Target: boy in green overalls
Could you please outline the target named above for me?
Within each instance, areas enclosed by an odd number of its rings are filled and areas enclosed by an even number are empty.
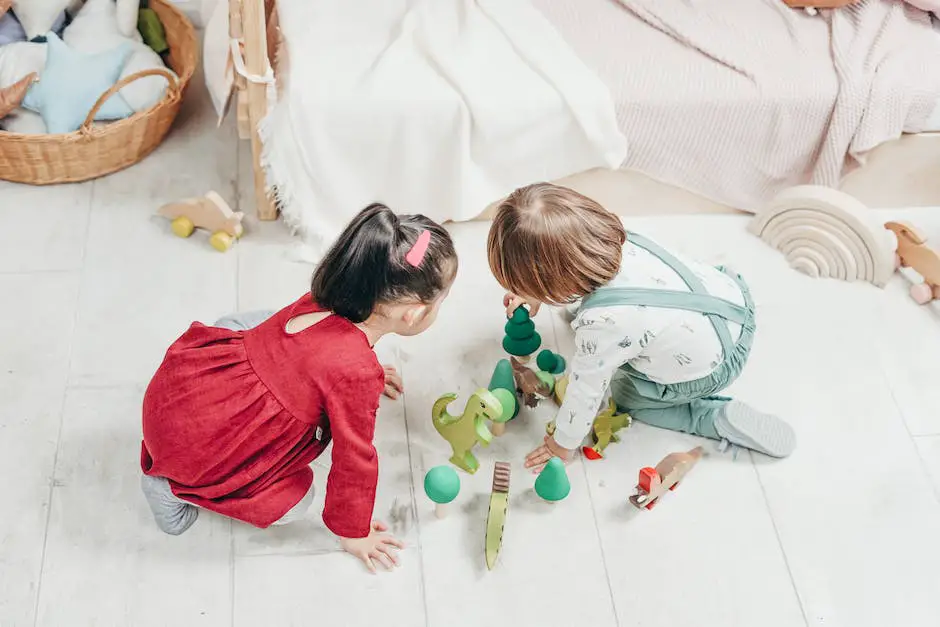
[[[541,303],[571,304],[576,347],[565,398],[556,418],[556,431],[526,458],[526,467],[540,469],[553,455],[568,461],[587,434],[608,389],[620,410],[628,412],[634,419],[654,426],[703,436],[777,457],[787,457],[796,445],[793,429],[780,418],[718,394],[738,377],[748,358],[756,326],[754,304],[746,284],[738,274],[687,259],[638,234],[626,232],[619,218],[588,198],[567,188],[541,183],[517,189],[500,204],[488,237],[489,264],[496,278],[506,290],[507,315],[524,303],[535,316]]]

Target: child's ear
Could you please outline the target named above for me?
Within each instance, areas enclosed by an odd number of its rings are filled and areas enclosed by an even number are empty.
[[[407,325],[412,326],[423,320],[427,315],[429,309],[428,305],[418,305],[410,306],[404,311],[403,320]]]

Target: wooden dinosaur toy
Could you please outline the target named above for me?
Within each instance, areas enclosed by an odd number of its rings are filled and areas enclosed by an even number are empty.
[[[925,304],[935,299],[940,299],[940,254],[926,246],[927,239],[910,224],[902,222],[887,222],[884,227],[893,232],[897,239],[897,246],[895,258],[895,267],[910,267],[923,277],[923,282],[910,287],[910,295],[919,304]]]
[[[171,228],[176,235],[187,239],[197,227],[211,231],[209,242],[217,251],[224,252],[231,248],[234,241],[242,236],[243,232],[242,220],[245,215],[241,212],[234,212],[218,193],[211,191],[202,197],[189,199],[164,205],[158,210],[158,214],[171,220]]]
[[[603,458],[603,452],[610,443],[620,441],[617,432],[630,426],[632,422],[631,416],[626,413],[617,413],[617,405],[611,397],[606,408],[596,416],[592,426],[592,437],[595,443],[590,447],[584,446],[582,451],[587,459],[595,460]]]
[[[468,400],[463,413],[459,416],[454,416],[447,413],[447,406],[457,398],[456,394],[449,393],[442,396],[434,403],[432,410],[432,420],[435,428],[442,437],[450,443],[453,453],[449,462],[471,474],[475,473],[479,467],[479,462],[472,453],[472,449],[478,442],[487,447],[494,438],[487,425],[488,420],[500,420],[503,410],[499,401],[490,391],[480,387]]]
[[[655,468],[645,467],[640,470],[636,494],[632,495],[629,499],[632,504],[638,508],[652,509],[667,490],[674,490],[685,476],[695,465],[704,453],[704,449],[700,446],[694,448],[687,452],[678,452],[669,454],[658,463]]]
[[[540,398],[547,398],[551,396],[552,392],[552,386],[545,381],[532,369],[515,357],[511,357],[510,361],[512,366],[514,380],[517,388],[522,397],[524,404],[528,407],[533,408],[537,407]]]

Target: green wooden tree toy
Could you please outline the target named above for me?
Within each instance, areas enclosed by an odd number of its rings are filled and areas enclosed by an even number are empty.
[[[559,354],[555,353],[548,349],[540,351],[536,359],[536,363],[539,369],[554,375],[559,375],[565,372],[566,364],[565,359]]]
[[[435,503],[435,513],[438,518],[445,518],[447,511],[447,505],[457,497],[460,489],[460,479],[455,470],[449,466],[438,466],[431,469],[425,476],[424,485],[425,492],[429,499]]]
[[[516,398],[516,388],[511,365],[508,360],[503,359],[498,362],[492,375],[488,389],[499,401],[503,411],[498,420],[494,420],[491,430],[494,436],[501,436],[505,431],[505,423],[517,416],[520,408]]]
[[[505,335],[502,344],[505,351],[511,355],[524,359],[536,352],[541,345],[541,338],[535,329],[535,325],[531,320],[527,309],[521,306],[516,308],[504,327]]]
[[[447,413],[448,405],[457,398],[456,394],[444,394],[434,404],[432,410],[432,421],[436,430],[452,447],[453,455],[449,461],[458,467],[473,475],[479,467],[479,463],[472,453],[472,449],[477,443],[488,446],[493,437],[487,425],[487,421],[497,420],[502,417],[503,409],[499,400],[488,390],[480,388],[468,400],[463,413],[457,417]]]
[[[567,497],[570,492],[570,485],[563,461],[557,457],[552,457],[545,466],[537,478],[534,486],[535,490],[539,497],[549,502],[557,502]]]

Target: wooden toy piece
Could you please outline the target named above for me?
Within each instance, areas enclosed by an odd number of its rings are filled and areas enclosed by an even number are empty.
[[[626,413],[617,413],[617,406],[613,399],[609,399],[607,408],[600,412],[594,420],[592,428],[593,446],[589,447],[583,447],[582,451],[587,459],[595,460],[603,458],[603,452],[610,443],[620,441],[617,432],[630,426],[632,422],[631,416]]]
[[[570,485],[563,461],[557,457],[552,457],[542,470],[536,480],[534,487],[538,496],[547,501],[553,503],[561,500],[567,497],[570,492]]]
[[[695,465],[704,453],[704,449],[700,446],[694,448],[687,452],[678,452],[669,454],[653,468],[645,467],[640,470],[636,494],[632,495],[629,500],[634,506],[641,508],[652,509],[664,493],[668,490],[674,490],[685,476]]]
[[[445,518],[447,510],[447,505],[457,497],[460,489],[460,480],[455,470],[449,466],[438,466],[431,469],[425,476],[424,487],[426,494],[435,504],[435,513],[438,518]]]
[[[521,306],[516,308],[504,327],[506,335],[503,340],[502,345],[505,351],[514,357],[526,358],[538,350],[542,339],[535,329],[535,324],[531,321],[528,310]]]
[[[501,436],[505,431],[505,424],[517,416],[520,408],[516,398],[516,388],[511,364],[508,360],[502,359],[497,363],[490,381],[488,388],[499,401],[503,411],[498,420],[494,421],[491,430],[494,436]]]
[[[539,397],[549,397],[552,393],[552,389],[544,381],[540,379],[536,372],[514,357],[510,361],[513,372],[516,388],[522,396],[524,404],[529,407],[533,408],[538,406]]]
[[[235,240],[241,237],[243,233],[242,219],[245,215],[241,212],[233,212],[226,202],[216,192],[210,191],[205,196],[167,204],[158,210],[158,214],[171,220],[171,228],[177,236],[185,238],[190,236],[196,227],[211,231],[210,242],[214,249],[224,252],[230,248]]]
[[[0,89],[0,120],[8,115],[21,104],[29,88],[37,78],[37,73],[31,73],[18,81]],[[2,11],[0,11],[0,17],[2,17]]]
[[[920,304],[925,304],[935,299],[940,299],[940,254],[926,246],[927,239],[911,225],[903,222],[887,222],[884,227],[894,233],[897,239],[897,247],[895,261],[896,267],[910,267],[923,277],[923,283],[913,285],[910,290],[911,297]]]
[[[818,186],[806,185],[787,189],[775,198],[767,209],[759,213],[747,228],[775,249],[783,253],[792,268],[816,278],[832,278],[850,281],[861,280],[870,282],[879,287],[884,287],[893,272],[892,261],[893,242],[869,209],[858,200],[839,190]]]
[[[488,569],[492,570],[496,563],[501,547],[504,528],[508,511],[509,493],[511,470],[510,464],[505,462],[496,462],[494,468],[493,482],[487,518],[485,540],[485,557]]]
[[[444,394],[434,404],[432,410],[432,421],[439,434],[451,445],[453,454],[449,461],[456,466],[471,474],[475,473],[479,467],[479,463],[472,453],[472,448],[478,443],[488,447],[493,437],[487,426],[486,421],[501,416],[503,410],[498,399],[486,389],[480,388],[468,400],[463,413],[459,416],[449,415],[446,410],[449,404],[457,398],[457,394]]]
[[[537,357],[536,362],[539,369],[555,375],[561,374],[565,371],[566,365],[565,359],[560,355],[548,349],[540,351]]]
[[[556,380],[553,394],[553,398],[556,404],[560,407],[563,403],[569,380],[568,376],[562,376]]]

